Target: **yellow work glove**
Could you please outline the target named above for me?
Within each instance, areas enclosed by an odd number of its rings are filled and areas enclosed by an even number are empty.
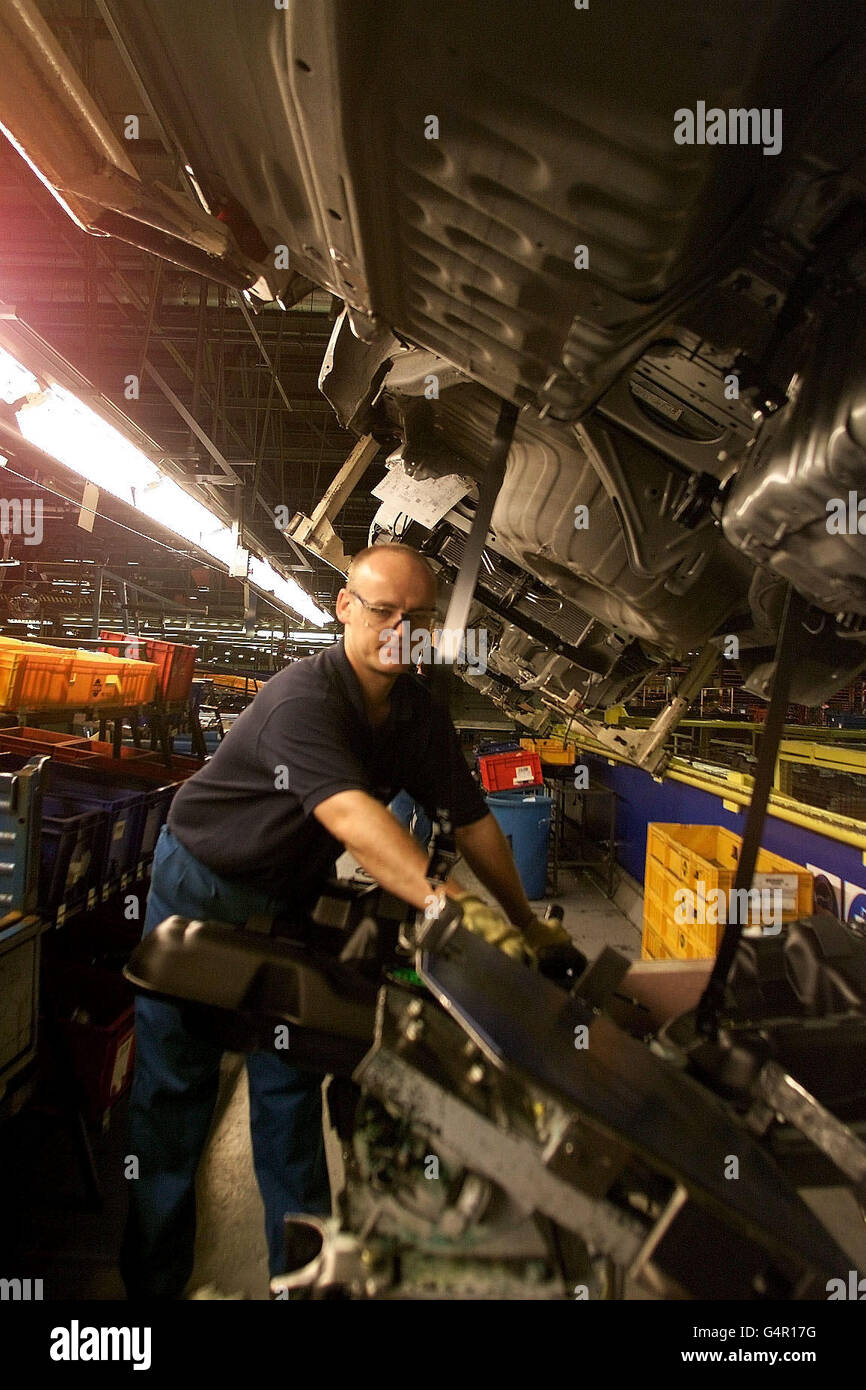
[[[564,984],[572,982],[582,974],[587,964],[587,959],[574,945],[570,936],[560,921],[555,918],[541,918],[534,916],[523,928],[523,937],[540,972]]]
[[[545,919],[533,916],[529,923],[523,928],[523,934],[530,948],[535,954],[553,948],[573,947],[571,938],[561,922],[555,918]]]
[[[451,901],[459,904],[462,914],[462,925],[502,951],[511,958],[522,961],[528,960],[530,953],[520,932],[495,909],[472,893],[463,892],[451,896]]]

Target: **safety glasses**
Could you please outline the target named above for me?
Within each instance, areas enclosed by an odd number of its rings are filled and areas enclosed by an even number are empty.
[[[349,593],[360,603],[365,611],[365,620],[368,626],[379,630],[399,627],[403,621],[408,621],[412,629],[433,630],[442,623],[437,610],[428,608],[405,611],[398,607],[370,603],[353,589],[348,589]]]

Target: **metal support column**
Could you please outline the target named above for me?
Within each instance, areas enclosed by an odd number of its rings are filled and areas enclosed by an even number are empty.
[[[101,607],[104,573],[102,567],[97,567],[94,577],[94,586],[92,615],[91,636],[92,640],[98,640],[101,621]]]

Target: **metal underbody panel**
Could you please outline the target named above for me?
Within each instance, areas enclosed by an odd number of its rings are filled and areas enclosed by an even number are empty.
[[[852,640],[863,639],[866,615],[866,506],[862,507],[866,465],[866,296],[850,294],[844,301],[827,307],[825,331],[815,340],[812,355],[786,404],[768,425],[739,474],[723,517],[726,537],[750,557],[786,578],[827,614],[849,614],[862,620],[848,625]]]
[[[377,440],[417,478],[462,472],[480,479],[501,399],[521,410],[488,546],[595,621],[584,658],[543,680],[527,702],[530,723],[546,709],[616,703],[640,671],[736,632],[760,693],[776,633],[755,593],[790,581],[817,610],[809,624],[808,670],[791,698],[817,704],[865,665],[866,563],[857,507],[866,487],[861,375],[866,248],[866,15],[860,6],[775,0],[697,11],[690,0],[669,0],[663,10],[632,0],[574,11],[557,0],[502,0],[492,17],[482,0],[287,3],[286,9],[213,0],[103,0],[103,9],[201,201],[145,184],[72,81],[53,99],[48,77],[63,61],[21,0],[5,40],[17,76],[33,93],[16,138],[91,230],[128,239],[262,297],[296,297],[313,281],[345,301],[347,319],[326,360],[321,386],[346,425]],[[679,141],[674,127],[690,112],[720,111],[726,130]],[[853,496],[854,530],[827,526],[828,506]],[[432,549],[464,530],[472,499],[444,521]],[[490,688],[508,703],[506,652]],[[606,641],[628,653],[616,664],[598,652]],[[504,617],[520,629],[520,613],[507,605]],[[551,622],[552,647],[567,637]]]
[[[562,413],[575,417],[618,371],[614,360],[720,270],[744,244],[809,113],[801,101],[811,77],[850,31],[838,6],[803,7],[780,0],[757,9],[741,0],[731,12],[698,14],[687,0],[667,5],[663,16],[627,0],[565,19],[557,0],[526,7],[518,0],[504,0],[492,25],[487,7],[446,0],[432,8],[401,0],[369,7],[341,0],[271,11],[220,3],[112,0],[109,8],[183,142],[200,184],[219,176],[247,211],[266,242],[286,242],[299,269],[345,298],[364,337],[382,326],[435,351],[499,395],[522,401],[544,399]],[[677,145],[672,138],[673,110],[694,93],[714,107],[785,106],[787,141],[770,178],[760,146]],[[588,276],[574,275],[575,244],[588,244],[595,256]],[[438,139],[425,135],[429,115],[438,117]]]

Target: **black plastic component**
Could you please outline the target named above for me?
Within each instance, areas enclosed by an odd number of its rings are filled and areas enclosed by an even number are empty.
[[[219,922],[199,922],[173,915],[148,935],[135,951],[123,973],[137,991],[193,1007],[196,1030],[229,1047],[256,1050],[274,1050],[277,1024],[288,1025],[288,1047],[279,1051],[287,1062],[350,1074],[373,1040],[377,987],[358,968],[288,942]]]
[[[708,514],[719,493],[719,483],[712,475],[705,473],[692,473],[689,478],[681,500],[673,512],[673,517],[676,522],[691,529],[698,525]]]
[[[374,886],[334,880],[328,884],[327,889],[319,896],[311,913],[312,920],[316,925],[350,931],[355,928],[371,909],[371,901],[377,891]]]

